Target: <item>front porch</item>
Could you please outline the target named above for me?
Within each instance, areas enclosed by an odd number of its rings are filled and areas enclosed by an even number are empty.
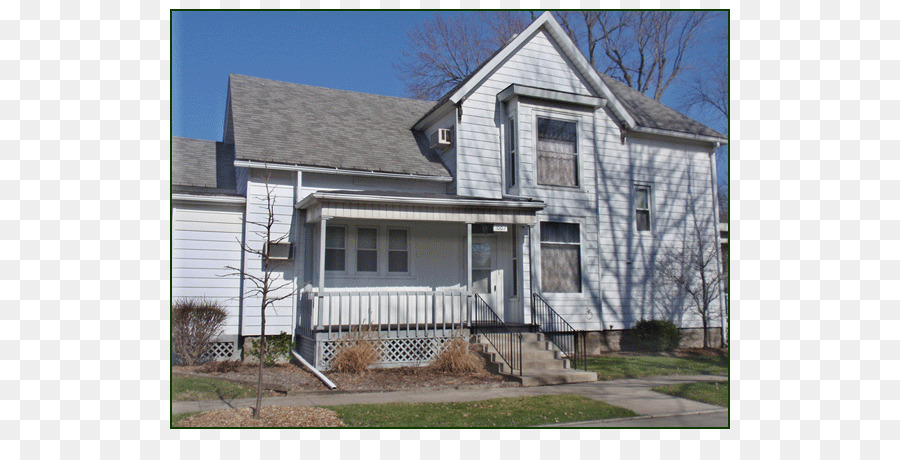
[[[301,355],[320,369],[327,369],[339,344],[348,340],[373,340],[380,352],[382,366],[418,365],[430,362],[456,336],[468,337],[473,326],[482,317],[493,316],[492,323],[524,323],[530,280],[527,266],[529,234],[536,222],[535,214],[544,204],[530,200],[489,200],[440,195],[388,195],[358,192],[314,192],[298,202],[305,264],[304,278],[309,280],[300,293],[295,323]],[[483,313],[472,312],[476,293],[489,308]]]

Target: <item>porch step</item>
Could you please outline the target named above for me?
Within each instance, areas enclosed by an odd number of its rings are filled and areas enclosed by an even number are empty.
[[[522,333],[522,376],[517,369],[514,373],[482,335],[476,335],[471,338],[481,353],[487,357],[489,370],[493,373],[505,375],[509,379],[521,382],[523,386],[530,386],[553,385],[571,383],[591,382],[598,380],[595,372],[572,369],[570,360],[564,357],[563,353],[557,349],[552,342],[546,340],[543,334],[537,333]]]

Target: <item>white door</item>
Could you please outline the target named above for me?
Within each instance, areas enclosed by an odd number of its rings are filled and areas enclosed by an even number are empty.
[[[500,319],[504,320],[503,270],[498,267],[498,259],[497,240],[496,236],[480,236],[473,236],[472,251],[472,273],[473,291],[478,294],[485,300]]]

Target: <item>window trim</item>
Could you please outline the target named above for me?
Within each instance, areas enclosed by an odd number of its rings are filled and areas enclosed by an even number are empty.
[[[577,220],[562,218],[554,218],[548,216],[547,220],[540,220],[537,224],[537,248],[539,256],[537,263],[540,276],[540,293],[548,297],[561,296],[583,296],[586,292],[585,286],[584,247],[583,223]],[[540,224],[545,222],[550,223],[572,224],[578,227],[579,243],[549,242],[546,244],[557,245],[577,246],[579,259],[579,290],[574,292],[545,291],[545,283],[543,271],[543,248],[544,242]]]
[[[550,190],[584,190],[583,165],[580,144],[583,136],[581,135],[582,125],[581,115],[567,112],[563,112],[536,107],[532,109],[532,135],[533,161],[534,173],[533,175],[534,187]],[[548,119],[557,121],[570,122],[575,124],[575,139],[576,177],[577,185],[572,186],[564,185],[544,184],[539,182],[539,155],[538,151],[539,133],[538,123],[540,118]]]
[[[654,202],[652,190],[653,190],[652,184],[639,182],[633,183],[632,192],[632,201],[631,205],[632,211],[632,226],[635,232],[640,235],[652,235],[654,227]],[[647,189],[647,199],[648,201],[646,209],[641,209],[641,211],[646,211],[648,215],[648,230],[640,230],[638,227],[638,223],[637,214],[639,210],[637,207],[637,193],[639,189]]]

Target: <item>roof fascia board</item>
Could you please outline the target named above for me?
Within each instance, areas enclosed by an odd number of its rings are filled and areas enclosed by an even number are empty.
[[[246,198],[242,196],[221,196],[211,195],[211,196],[187,194],[181,193],[172,194],[172,201],[199,202],[224,205],[235,204],[242,204],[246,202]]]
[[[406,197],[344,194],[338,194],[323,192],[313,192],[295,205],[296,208],[305,209],[317,202],[328,201],[341,201],[368,202],[388,204],[413,204],[437,206],[505,208],[542,210],[546,205],[542,202],[485,201],[466,199]]]
[[[357,176],[399,179],[406,179],[441,182],[452,182],[453,178],[448,176],[431,176],[411,174],[394,173],[390,173],[371,171],[363,171],[332,168],[305,166],[280,164],[276,163],[266,163],[247,160],[235,160],[234,165],[237,167],[243,167],[259,169],[284,170],[289,171],[298,171],[314,173],[346,175]]]
[[[562,92],[546,89],[525,86],[516,84],[512,84],[496,96],[503,103],[517,96],[549,100],[571,104],[587,106],[591,107],[595,109],[605,106],[607,99]]]

